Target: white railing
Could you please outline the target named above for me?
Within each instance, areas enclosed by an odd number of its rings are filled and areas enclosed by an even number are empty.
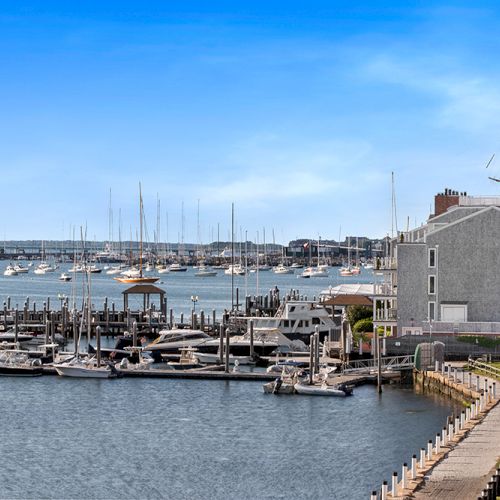
[[[388,283],[382,283],[380,284],[374,284],[374,295],[387,296],[396,296],[397,292],[395,287]]]
[[[497,368],[487,363],[469,358],[468,360],[468,364],[470,368],[483,372],[489,375],[500,379],[500,368]]]
[[[412,368],[414,365],[414,355],[403,355],[405,356],[385,357],[381,357],[381,366],[383,371],[391,370],[395,370],[403,368]],[[343,372],[346,373],[357,373],[370,372],[378,368],[377,361],[372,358],[367,360],[357,360],[345,365]]]
[[[500,334],[500,322],[454,322],[432,321],[431,324],[432,333],[452,333],[464,335],[477,334],[494,334],[496,335]],[[429,323],[424,321],[424,329],[425,333],[429,333]]]
[[[397,319],[397,309],[395,308],[390,308],[388,309],[377,309],[375,312],[375,320],[378,321],[396,321]]]

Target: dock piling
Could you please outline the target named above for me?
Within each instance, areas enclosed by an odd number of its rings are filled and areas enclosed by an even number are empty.
[[[101,365],[101,327],[97,325],[96,330],[96,349],[97,367],[99,368]]]
[[[253,359],[254,355],[254,325],[253,320],[250,320],[249,322],[250,342],[250,355]]]
[[[414,480],[416,479],[417,469],[417,455],[414,454],[412,457],[411,466],[410,477],[413,481]]]
[[[387,481],[383,481],[381,492],[381,500],[387,500],[388,492],[388,485]]]
[[[229,328],[227,328],[225,334],[226,332],[226,343],[225,362],[225,372],[229,374],[229,365],[230,345],[230,333]]]
[[[403,490],[407,488],[407,483],[408,467],[407,463],[403,463],[402,470],[402,475],[401,486]]]
[[[391,489],[391,493],[393,497],[397,497],[398,495],[398,473],[393,471]]]
[[[222,367],[223,363],[224,345],[224,338],[225,334],[224,327],[221,323],[219,331],[219,363]]]
[[[421,469],[425,468],[425,449],[423,448],[421,448],[420,453],[420,467]]]

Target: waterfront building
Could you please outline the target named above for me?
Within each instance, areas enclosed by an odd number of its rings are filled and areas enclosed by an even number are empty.
[[[374,307],[374,327],[383,326],[389,334],[405,335],[438,334],[461,334],[500,335],[500,309],[499,305],[500,289],[500,197],[475,197],[447,189],[435,196],[435,209],[425,225],[399,235],[392,240],[389,256],[379,260],[376,272],[383,275],[383,283],[375,285]]]

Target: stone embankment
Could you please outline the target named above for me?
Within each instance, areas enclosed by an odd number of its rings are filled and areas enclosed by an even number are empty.
[[[415,372],[415,381],[417,388],[439,392],[464,403],[464,409],[460,414],[449,417],[447,423],[409,462],[402,465],[401,471],[393,473],[391,482],[384,481],[380,490],[372,492],[371,499],[449,499],[458,500],[477,499],[495,471],[495,467],[500,455],[500,408],[495,379],[479,375],[447,365],[440,371]]]

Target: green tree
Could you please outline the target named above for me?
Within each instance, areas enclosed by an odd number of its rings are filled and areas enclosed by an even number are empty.
[[[365,318],[361,319],[355,323],[352,329],[353,333],[361,333],[372,332],[373,330],[373,322],[371,318]]]
[[[362,319],[369,318],[373,318],[373,311],[372,307],[356,305],[348,306],[347,311],[347,319],[352,329],[357,322]]]

